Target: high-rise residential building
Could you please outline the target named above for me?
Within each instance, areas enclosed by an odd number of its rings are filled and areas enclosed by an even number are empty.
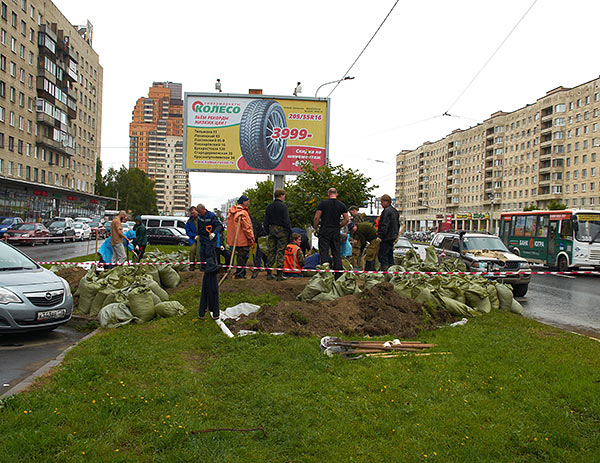
[[[130,153],[129,164],[130,168],[138,168],[146,172],[151,179],[155,181],[155,191],[157,195],[157,204],[159,212],[166,215],[186,213],[191,201],[191,189],[189,181],[189,173],[183,170],[183,111],[182,88],[181,83],[163,82],[154,82],[148,93],[148,97],[142,97],[137,100],[130,125]]]
[[[100,154],[103,70],[99,63],[99,57],[92,47],[93,26],[88,22],[85,26],[75,26],[69,22],[50,0],[14,0],[0,2],[0,215],[16,215],[28,220],[46,219],[55,216],[99,215],[103,213],[105,199],[94,196],[96,161]]]
[[[404,150],[397,155],[396,178],[396,205],[406,221],[408,231],[430,229],[443,222],[452,222],[452,228],[497,231],[501,212],[521,210],[529,205],[543,210],[553,201],[564,203],[567,207],[600,210],[600,77],[572,88],[556,87],[534,102],[512,112],[495,112],[487,120],[468,129],[454,131],[442,139],[425,143],[414,150]]]

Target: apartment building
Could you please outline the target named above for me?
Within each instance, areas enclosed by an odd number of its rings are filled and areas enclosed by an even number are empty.
[[[130,124],[130,153],[129,164],[130,168],[138,168],[147,173],[149,177],[155,181],[155,191],[157,195],[157,205],[160,213],[167,215],[186,213],[191,201],[191,189],[189,181],[189,173],[183,170],[183,111],[182,88],[181,83],[163,82],[154,82],[147,96],[138,99],[134,108],[132,120]]]
[[[96,160],[100,154],[99,143],[101,132],[103,70],[99,63],[99,57],[92,47],[93,26],[88,22],[85,26],[73,26],[51,1],[40,0],[5,0],[0,3],[0,215],[18,215],[26,219],[45,219],[57,215],[101,215],[106,199],[94,196],[94,187]]]
[[[408,230],[426,230],[446,222],[456,229],[497,231],[501,212],[519,210],[532,205],[540,209],[546,208],[550,202],[557,201],[573,208],[600,209],[600,160],[600,134],[598,130],[600,106],[600,77],[573,88],[556,87],[534,102],[512,112],[497,111],[483,122],[465,130],[455,130],[441,140],[425,143],[414,150],[404,150],[396,155],[396,204],[405,220]]]

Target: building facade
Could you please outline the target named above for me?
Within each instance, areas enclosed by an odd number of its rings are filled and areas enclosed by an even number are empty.
[[[88,216],[96,215],[99,207],[103,207],[104,199],[94,197],[94,187],[96,160],[100,155],[99,145],[101,130],[103,72],[98,55],[92,48],[93,27],[89,22],[84,26],[73,26],[51,2],[40,0],[0,1],[0,184],[6,193],[0,196],[0,212],[5,215],[19,215],[25,219],[45,219],[75,209]],[[52,197],[51,207],[32,207],[43,203]]]
[[[501,212],[521,210],[526,207],[546,208],[554,200],[572,208],[600,209],[600,130],[600,77],[573,88],[559,87],[549,91],[535,102],[510,113],[498,111],[481,123],[468,129],[454,131],[442,139],[434,142],[426,142],[414,150],[403,150],[396,157],[396,204],[405,220],[408,230],[425,230],[434,228],[443,223],[456,229],[497,231]]]
[[[130,137],[130,153],[129,164],[130,168],[138,168],[146,172],[151,179],[155,181],[155,188],[159,213],[166,215],[186,213],[191,202],[191,189],[189,181],[189,173],[183,170],[183,112],[182,85],[178,83],[166,82],[154,82],[148,93],[148,97],[138,98],[134,109],[129,131]]]

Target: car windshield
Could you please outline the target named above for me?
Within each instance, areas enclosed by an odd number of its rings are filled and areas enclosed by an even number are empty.
[[[495,251],[508,252],[508,250],[498,236],[483,236],[481,237],[463,237],[464,248],[467,250],[486,250]]]
[[[411,242],[408,239],[404,238],[399,238],[395,245],[396,248],[413,248],[413,246]]]
[[[32,270],[38,268],[37,264],[21,253],[7,244],[0,242],[0,271],[17,270]]]
[[[83,226],[83,224],[79,222],[75,223],[74,223],[73,227],[76,228],[82,228]]]
[[[31,231],[35,230],[35,225],[33,224],[22,223],[22,224],[15,225],[14,227],[11,227],[15,230],[27,231]]]
[[[4,218],[0,223],[0,224],[5,225],[9,225],[13,223],[13,219],[11,218]]]
[[[63,228],[66,226],[65,222],[61,221],[55,221],[51,223],[49,227],[56,228]]]
[[[176,234],[174,235],[184,235],[184,234],[180,229],[176,228],[172,228],[171,230]]]
[[[99,226],[99,222],[97,221],[93,222],[90,222],[89,225],[91,227],[97,227]]]
[[[593,243],[591,242],[600,243],[600,214],[578,214],[577,218],[578,222],[576,237],[578,241]]]

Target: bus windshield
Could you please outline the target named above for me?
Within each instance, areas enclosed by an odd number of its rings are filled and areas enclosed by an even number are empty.
[[[576,239],[579,241],[593,243],[600,243],[600,214],[585,213],[583,214],[578,214],[577,217]]]
[[[508,250],[499,237],[493,236],[483,236],[481,237],[465,237],[463,240],[464,248],[467,250],[483,250],[496,251],[507,252]]]

